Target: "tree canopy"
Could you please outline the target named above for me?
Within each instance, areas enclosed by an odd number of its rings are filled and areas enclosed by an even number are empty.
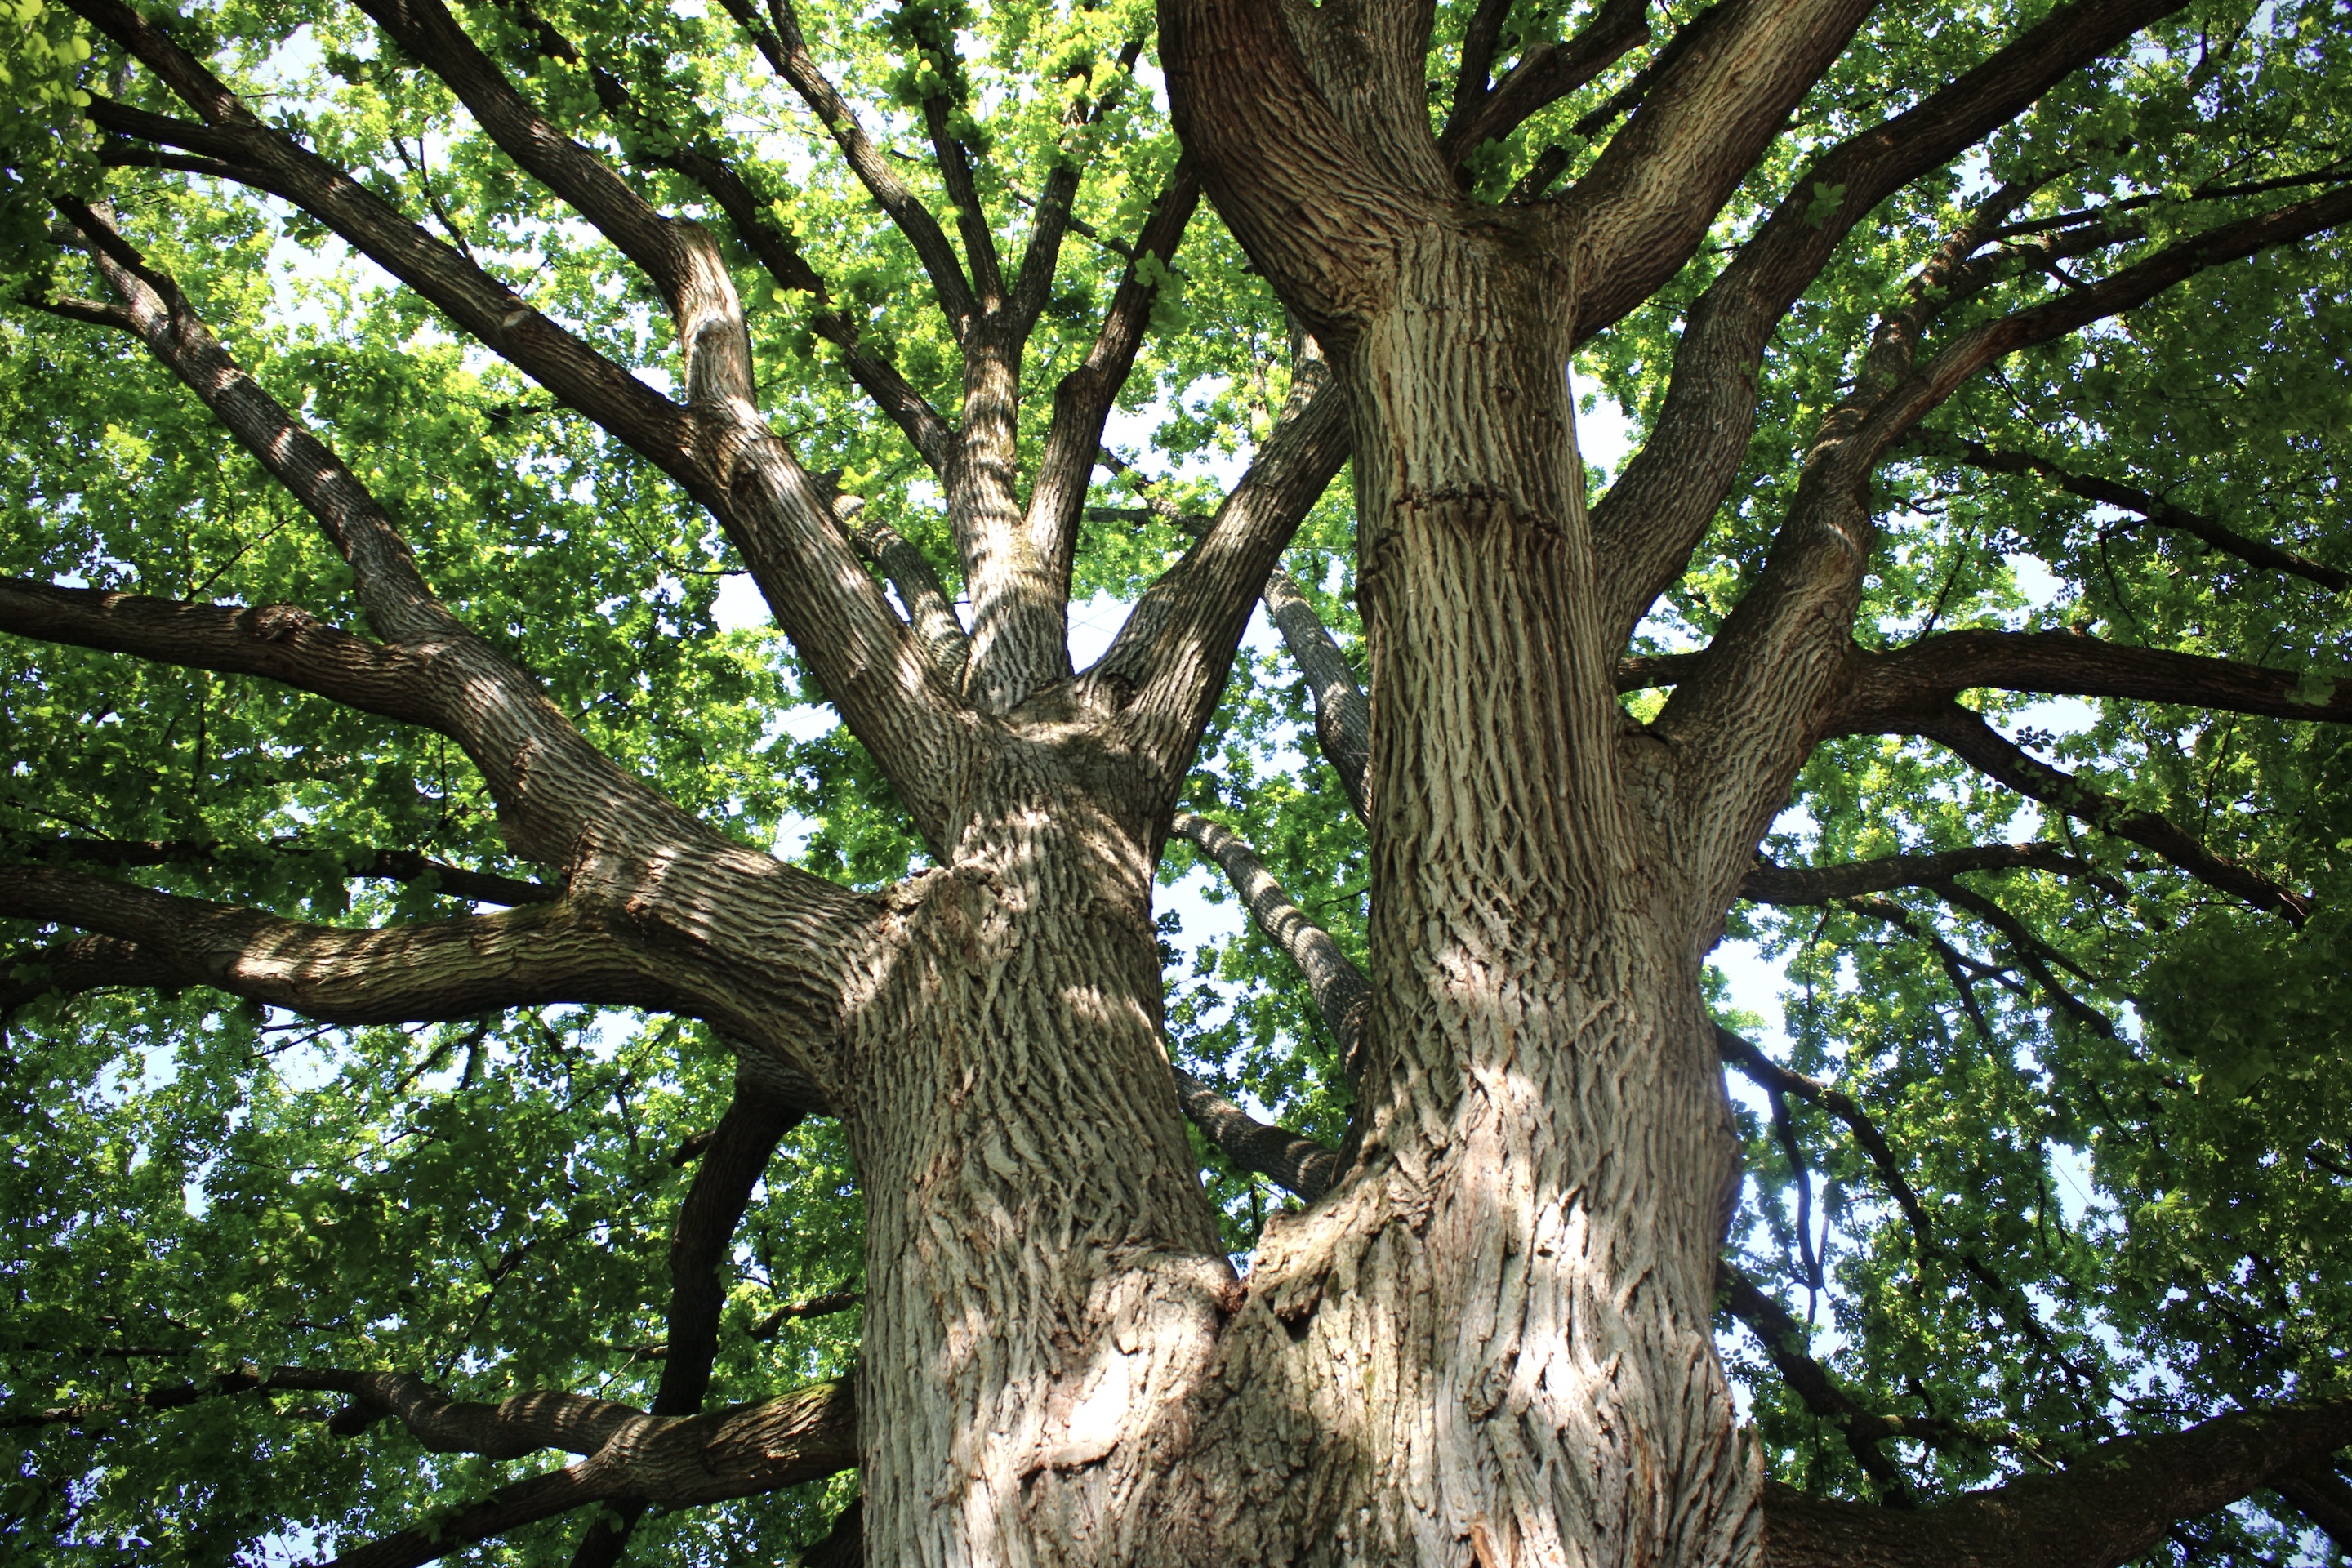
[[[396,2],[21,0],[1,16],[0,623],[0,1009],[2,1556],[61,1563],[430,1560],[436,1529],[548,1472],[536,1441],[468,1439],[471,1404],[552,1388],[674,1416],[848,1376],[859,1353],[866,1206],[839,1121],[780,1113],[751,1133],[727,1020],[624,984],[565,911],[543,828],[509,802],[557,723],[730,845],[878,899],[940,858],[939,816],[835,710],[877,668],[857,619],[722,626],[725,584],[761,572],[703,476],[656,449],[693,395],[677,338],[693,331],[636,211],[692,217],[744,310],[748,398],[837,525],[804,574],[853,573],[926,659],[1001,633],[944,475],[989,420],[1018,457],[1008,504],[1066,520],[1057,593],[1113,620],[1199,559],[1212,519],[1289,485],[1296,524],[1187,772],[1160,877],[1255,918],[1208,939],[1161,906],[1166,1042],[1230,1253],[1326,1186],[1349,1142],[1370,898],[1356,518],[1337,418],[1309,427],[1326,356],[1220,219],[1174,130],[1151,4]],[[1629,626],[1618,681],[1628,725],[1652,722],[1754,586],[1826,451],[1899,387],[1950,372],[1850,488],[1874,519],[1845,704],[1801,769],[1726,928],[1787,967],[1781,1020],[1714,1002],[1747,1170],[1720,1288],[1719,1344],[1773,1479],[1812,1494],[1907,1508],[2067,1468],[2105,1443],[2346,1395],[2352,1320],[2352,22],[2339,0],[2027,3],[1871,12],[1658,286],[1578,350],[1588,414],[1628,420],[1630,458],[1582,475],[1596,510],[1670,507],[1704,432],[1737,470]],[[1683,56],[1740,5],[1439,5],[1425,110],[1467,199],[1524,207],[1578,188]],[[858,1484],[838,1454],[763,1490],[672,1507],[592,1498],[635,1562],[775,1562],[826,1540]],[[2142,1562],[2282,1563],[2352,1548],[2352,1489],[2325,1456],[2224,1510],[2175,1521]],[[477,960],[426,1005],[305,979],[313,953],[376,952],[424,985],[446,931]],[[478,1561],[573,1562],[584,1515],[516,1508]],[[974,377],[974,294],[1006,297],[1029,325],[997,385]],[[541,692],[489,771],[434,702],[520,713]],[[2065,68],[1997,114],[1965,100],[2041,47]],[[578,962],[527,996],[494,978],[500,942]],[[1888,152],[1927,121],[1987,118],[1897,179]],[[387,660],[471,637],[428,702]],[[1694,366],[1748,333],[1747,410]],[[717,1232],[692,1222],[700,1178],[741,1189]],[[1821,247],[1780,310],[1773,256]]]

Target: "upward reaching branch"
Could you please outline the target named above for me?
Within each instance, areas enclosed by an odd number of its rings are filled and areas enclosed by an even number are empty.
[[[1677,575],[1728,488],[1748,446],[1759,384],[1755,374],[1770,331],[1826,264],[1853,226],[1890,194],[1963,152],[2065,78],[2181,4],[2183,0],[2077,0],[2061,6],[1978,66],[1899,116],[1840,143],[1811,164],[1767,221],[1692,309],[1677,344],[1667,396],[1649,439],[1592,513],[1596,538],[1604,553],[1622,563],[1608,582],[1610,624],[1625,633]],[[1990,233],[2018,198],[2009,195],[1982,205],[1962,229],[1965,237]],[[1836,205],[1823,212],[1819,193],[1837,191]]]

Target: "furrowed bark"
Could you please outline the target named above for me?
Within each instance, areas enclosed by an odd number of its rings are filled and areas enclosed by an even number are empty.
[[[1370,704],[1341,651],[1295,580],[1278,566],[1268,575],[1263,597],[1266,611],[1313,695],[1319,746],[1339,777],[1358,819],[1369,822],[1371,728]]]
[[[2097,1446],[2059,1475],[2023,1477],[2000,1488],[1918,1510],[1887,1510],[1811,1498],[1780,1486],[1770,1490],[1769,1560],[1774,1568],[1992,1568],[2027,1562],[2053,1568],[2113,1568],[2163,1541],[2166,1525],[2223,1507],[2352,1441],[2352,1401],[2230,1415],[2171,1435],[2121,1439]]]
[[[1362,974],[1328,935],[1295,905],[1248,846],[1228,827],[1191,813],[1179,813],[1171,823],[1171,833],[1193,844],[1220,866],[1263,933],[1298,967],[1330,1034],[1347,1081],[1353,1087],[1361,1076],[1365,1028],[1371,992]]]
[[[984,713],[1008,713],[1041,689],[1069,676],[1066,588],[1028,526],[1018,500],[1018,399],[1024,332],[1005,313],[1001,299],[990,295],[966,333],[961,414],[953,458],[944,477],[948,509],[971,609],[971,649],[964,670],[963,697]]]

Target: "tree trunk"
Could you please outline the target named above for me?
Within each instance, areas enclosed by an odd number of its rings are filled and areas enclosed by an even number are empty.
[[[1150,1471],[1134,1437],[1153,1412],[1183,1396],[1208,1360],[1234,1285],[1179,1115],[1162,1042],[1160,959],[1150,911],[1150,850],[1140,830],[1109,807],[1125,791],[1082,738],[1010,744],[982,783],[989,808],[961,838],[952,866],[919,878],[904,893],[847,1068],[859,1090],[846,1123],[867,1200],[868,1288],[859,1373],[860,1406],[887,1415],[861,1424],[866,1561],[907,1564],[1112,1563],[1129,1557],[1124,1525]]]
[[[1627,742],[1595,597],[1569,387],[1567,285],[1543,257],[1497,225],[1479,231],[1429,226],[1404,246],[1397,294],[1340,358],[1354,417],[1362,588],[1375,692],[1371,1052],[1362,1089],[1368,1131],[1355,1176],[1304,1219],[1270,1227],[1250,1281],[1252,1305],[1228,1333],[1218,1472],[1229,1484],[1290,1472],[1269,1522],[1245,1484],[1225,1503],[1215,1560],[1413,1564],[1742,1564],[1758,1559],[1759,1461],[1739,1436],[1711,1333],[1714,1270],[1737,1154],[1696,979],[1713,923],[1661,872],[1660,828],[1629,806]],[[1287,1546],[1250,1547],[1252,1534],[1286,1536]]]
[[[873,1563],[1738,1565],[1758,1560],[1759,1465],[1739,1436],[1711,1336],[1714,1266],[1736,1156],[1696,975],[1708,940],[1654,849],[1661,829],[1628,806],[1626,742],[1594,603],[1557,279],[1503,233],[1430,233],[1405,270],[1416,282],[1348,351],[1376,709],[1372,1034],[1360,1163],[1327,1201],[1268,1226],[1245,1289],[1232,1282],[1177,1120],[1163,1055],[1146,833],[1106,805],[1121,789],[1067,746],[1008,750],[987,819],[908,897],[860,1031],[877,1047],[850,1128],[869,1194],[870,1289],[864,1361],[866,1527]]]

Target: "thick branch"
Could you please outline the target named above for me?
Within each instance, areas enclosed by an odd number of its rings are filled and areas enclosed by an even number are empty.
[[[1822,867],[1792,868],[1766,863],[1750,871],[1741,885],[1740,898],[1774,906],[1817,906],[1837,900],[1900,889],[1936,884],[1964,872],[2033,869],[2085,879],[2119,897],[2128,892],[2089,864],[2053,843],[1978,846],[1958,850],[1890,857]]]
[[[1888,714],[1931,706],[1969,689],[1993,689],[2057,695],[2137,700],[2283,719],[2352,722],[2352,666],[2336,672],[2284,670],[2225,659],[2120,645],[2070,632],[2013,633],[1986,630],[1943,633],[1885,653],[1858,652],[1837,728],[1868,733]]]
[[[1264,1175],[1310,1204],[1321,1197],[1339,1174],[1341,1154],[1316,1142],[1259,1121],[1182,1068],[1171,1068],[1180,1105],[1185,1114],[1225,1157],[1244,1172]]]
[[[1800,0],[1796,3],[1730,0],[1651,89],[1639,112],[1611,142],[1591,171],[1559,199],[1559,216],[1575,249],[1578,298],[1571,316],[1579,340],[1590,338],[1645,300],[1688,259],[1704,237],[1718,209],[1781,129],[1787,116],[1841,51],[1871,6],[1870,0]]]
[[[447,722],[423,658],[327,626],[307,611],[286,604],[249,607],[171,600],[93,588],[65,588],[18,578],[0,577],[0,632],[198,668],[262,677],[381,716],[438,730]]]
[[[2210,1513],[2352,1442],[2352,1400],[2229,1415],[2175,1434],[2115,1440],[2094,1447],[2061,1475],[2021,1477],[2005,1486],[1913,1512],[1814,1499],[1776,1485],[1766,1491],[1769,1562],[1776,1568],[1997,1568],[2031,1562],[2038,1568],[2111,1568],[2158,1544],[2170,1522]]]
[[[1181,159],[1139,234],[1131,258],[1085,361],[1057,384],[1052,420],[1036,468],[1028,511],[1028,526],[1048,571],[1067,588],[1076,552],[1079,519],[1109,411],[1131,373],[1158,292],[1157,275],[1173,258],[1198,202],[1201,186],[1194,164]]]
[[[1247,845],[1228,827],[1191,813],[1180,813],[1171,820],[1171,832],[1190,841],[1218,863],[1249,910],[1259,929],[1298,967],[1333,1037],[1347,1081],[1352,1086],[1359,1079],[1371,992],[1362,973],[1328,934],[1294,904]]]
[[[1825,418],[1762,574],[1724,623],[1692,678],[1679,685],[1655,726],[1677,748],[1676,778],[1692,840],[1684,851],[1704,908],[1734,891],[1757,839],[1816,739],[1831,726],[1847,679],[1847,641],[1875,542],[1869,478],[1884,452],[1970,376],[2007,353],[2146,301],[2195,272],[2352,220],[2352,186],[2210,230],[2054,300],[1966,331],[1919,370],[1910,370],[1918,321],[1900,310],[1882,318],[1854,393]]]
[[[1807,168],[1769,218],[1694,306],[1677,344],[1668,394],[1650,439],[1592,511],[1601,558],[1620,563],[1607,583],[1609,621],[1629,632],[1649,604],[1676,578],[1733,480],[1748,444],[1761,380],[1756,374],[1769,333],[1859,221],[1892,193],[1947,162],[2011,119],[2064,78],[2181,4],[2184,0],[2081,0],[2063,6],[1910,110],[1828,150]],[[1990,232],[2008,211],[1997,202],[1967,232]],[[1832,211],[1820,210],[1824,191],[1841,193]]]
[[[2187,510],[2156,494],[2093,476],[2074,472],[2033,454],[1990,448],[1979,442],[1922,432],[1914,437],[1913,445],[1933,456],[1954,459],[1987,472],[2037,475],[2068,494],[2137,514],[2155,525],[2179,531],[2260,569],[2300,577],[2336,593],[2352,587],[2352,574],[2324,565],[2230,529],[2210,516]]]
[[[1325,756],[1338,774],[1360,821],[1370,821],[1370,711],[1369,700],[1346,658],[1295,580],[1278,566],[1268,575],[1262,599],[1293,660],[1307,679],[1314,700],[1318,742]]]
[[[682,1001],[659,966],[638,950],[592,926],[566,903],[539,904],[502,912],[373,930],[352,930],[305,924],[237,907],[163,893],[58,868],[0,867],[0,908],[14,918],[73,926],[134,944],[136,952],[111,955],[125,963],[134,960],[178,985],[203,984],[333,1023],[358,1024],[467,1018],[501,1008],[543,1003],[577,1002],[671,1007]]]
[[[2311,1464],[2274,1478],[2271,1485],[2290,1505],[2334,1541],[2339,1550],[2352,1549],[2352,1485],[2347,1485],[2329,1458],[2324,1457]]]
[[[1482,5],[1467,37],[1453,115],[1440,139],[1440,153],[1451,166],[1486,142],[1505,136],[1538,110],[1581,88],[1649,37],[1646,0],[1606,0],[1572,38],[1531,48],[1490,91],[1486,85],[1495,39],[1508,4]]]
[[[1184,770],[1214,709],[1250,616],[1288,541],[1348,458],[1350,436],[1345,400],[1317,361],[1304,362],[1295,373],[1291,400],[1249,469],[1225,498],[1209,529],[1185,557],[1147,591],[1088,679],[1133,694],[1124,721],[1142,752],[1161,770],[1165,796],[1171,804]]]

